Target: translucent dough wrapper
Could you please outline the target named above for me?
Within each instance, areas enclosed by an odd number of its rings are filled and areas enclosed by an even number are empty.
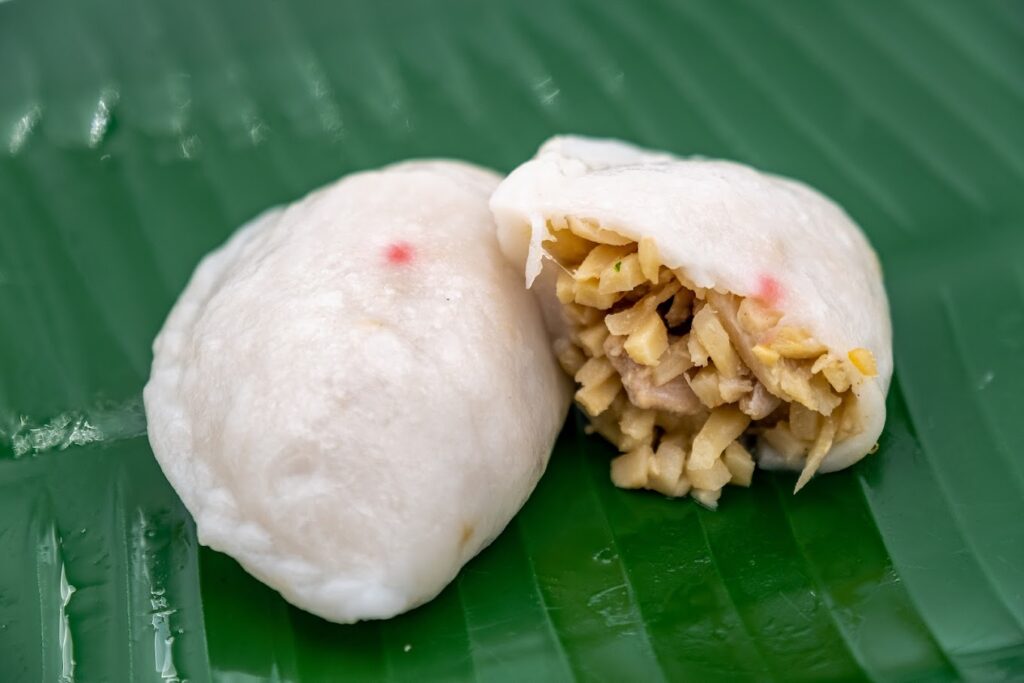
[[[349,176],[284,208],[268,211],[242,228],[200,264],[155,341],[152,374],[144,394],[151,443],[161,467],[195,519],[200,542],[227,553],[295,605],[336,622],[389,617],[431,599],[454,577],[461,566],[494,539],[518,510],[541,476],[568,406],[568,385],[552,357],[539,309],[499,250],[486,200],[499,180],[493,173],[464,164],[438,161],[409,163]]]
[[[885,420],[885,399],[892,371],[891,326],[879,261],[861,231],[837,205],[808,186],[733,162],[678,158],[615,141],[560,136],[545,143],[534,159],[513,170],[490,199],[502,248],[542,296],[565,368],[578,374],[578,399],[598,429],[634,459],[617,463],[620,474],[632,463],[633,486],[685,489],[689,479],[716,481],[700,465],[690,471],[694,438],[707,415],[734,406],[751,419],[740,441],[754,442],[761,467],[797,469],[809,476],[848,467],[873,449]],[[671,487],[659,479],[658,437],[679,432],[685,472]],[[661,322],[648,315],[646,328],[638,323],[642,313],[620,314],[644,296],[680,286],[680,292],[655,303]],[[655,420],[653,443],[642,443],[642,419]],[[744,458],[719,452],[716,462],[737,464]],[[673,420],[696,422],[688,426],[660,426]],[[638,377],[649,383],[646,392],[638,390]],[[717,357],[707,357],[708,345],[718,349]],[[743,470],[735,478],[750,481]]]

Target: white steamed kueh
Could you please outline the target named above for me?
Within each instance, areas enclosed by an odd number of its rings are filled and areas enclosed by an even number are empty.
[[[535,281],[549,303],[554,301],[553,273],[560,269],[546,251],[547,240],[555,239],[552,225],[573,216],[639,243],[644,238],[654,240],[663,266],[683,274],[691,289],[757,298],[765,294],[766,281],[782,315],[780,325],[807,330],[831,350],[841,351],[843,364],[848,350],[867,349],[877,362],[877,374],[857,378],[853,385],[852,415],[846,417],[860,425],[858,432],[835,442],[820,465],[821,473],[841,469],[859,460],[874,447],[885,420],[885,399],[892,372],[891,326],[879,261],[861,231],[834,202],[800,182],[764,173],[738,163],[699,159],[683,159],[616,141],[566,136],[547,141],[534,158],[510,173],[491,199],[503,250],[525,273],[528,286]],[[801,469],[801,461],[785,461],[762,441],[760,465]]]
[[[389,617],[428,601],[444,588],[464,564],[497,536],[525,501],[544,470],[568,404],[568,387],[551,354],[539,308],[499,249],[487,201],[500,178],[488,171],[458,162],[424,160],[351,175],[292,204],[260,215],[202,261],[155,341],[152,374],[144,393],[150,441],[162,469],[195,519],[200,542],[232,555],[249,571],[299,607],[336,622]]]

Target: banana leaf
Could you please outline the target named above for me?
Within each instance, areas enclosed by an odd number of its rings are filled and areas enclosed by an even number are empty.
[[[7,0],[0,13],[0,681],[658,680],[1021,680],[1024,676],[1024,110],[1024,5],[1014,0],[795,1],[413,0]],[[391,621],[335,626],[293,608],[223,555],[198,546],[193,523],[152,458],[139,396],[148,374],[151,340],[197,261],[245,219],[351,171],[420,155],[459,157],[508,171],[557,131],[619,137],[677,153],[732,158],[809,182],[838,200],[867,231],[882,258],[893,309],[896,372],[881,449],[851,470],[821,478],[793,497],[794,476],[757,473],[754,488],[728,490],[717,513],[652,494],[616,490],[607,479],[611,450],[571,415],[537,491],[514,521],[435,601]]]

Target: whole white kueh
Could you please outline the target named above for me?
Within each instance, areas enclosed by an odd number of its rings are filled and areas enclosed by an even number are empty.
[[[244,226],[199,265],[155,341],[152,374],[144,393],[150,441],[163,471],[195,519],[200,542],[227,553],[294,604],[337,623],[389,617],[428,601],[443,589],[463,565],[496,537],[524,502],[544,470],[568,404],[568,388],[552,357],[539,310],[517,273],[500,254],[487,201],[500,178],[488,171],[458,162],[424,160],[348,176],[288,206],[268,211]]]
[[[538,283],[546,300],[554,301],[553,277],[547,272],[559,269],[546,252],[543,242],[553,238],[551,221],[576,216],[638,243],[643,238],[654,239],[663,265],[684,275],[695,288],[744,297],[761,297],[768,282],[784,324],[806,329],[829,348],[846,354],[849,349],[869,349],[877,364],[877,374],[860,377],[852,387],[861,430],[833,445],[819,468],[823,472],[845,468],[873,449],[885,421],[885,399],[892,372],[891,324],[879,261],[862,232],[838,205],[803,183],[764,173],[735,162],[683,158],[642,149],[623,142],[571,137],[555,137],[503,181],[490,200],[503,250],[525,273],[528,286],[545,271]],[[764,467],[798,467],[761,442],[759,463]]]

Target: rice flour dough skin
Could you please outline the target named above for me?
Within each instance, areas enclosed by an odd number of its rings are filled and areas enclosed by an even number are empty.
[[[200,542],[234,556],[247,570],[302,608],[337,623],[389,617],[430,600],[454,577],[462,565],[493,540],[522,505],[542,474],[568,405],[568,387],[552,356],[538,307],[498,248],[486,200],[500,178],[491,172],[456,162],[423,160],[349,176],[286,207],[270,210],[247,224],[200,264],[155,341],[152,374],[144,392],[150,440],[160,465],[196,521]]]
[[[817,471],[841,470],[862,458],[875,444],[885,421],[885,398],[892,373],[891,322],[878,259],[861,231],[835,203],[804,184],[727,161],[679,158],[616,141],[567,136],[553,138],[542,146],[535,158],[518,167],[502,183],[490,200],[504,253],[525,272],[528,286],[537,278],[542,296],[552,301],[554,276],[560,268],[545,250],[555,234],[552,222],[574,215],[635,242],[652,238],[664,266],[684,274],[693,288],[765,301],[783,314],[780,325],[808,330],[830,350],[867,349],[876,361],[877,374],[857,380],[852,389],[860,432],[833,444]],[[758,461],[762,467],[799,469],[799,464],[780,456],[770,445],[761,442]],[[564,334],[564,321],[551,326],[556,335]]]

